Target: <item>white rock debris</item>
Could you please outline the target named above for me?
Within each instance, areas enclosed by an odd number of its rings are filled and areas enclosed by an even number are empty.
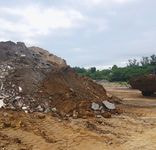
[[[91,108],[95,111],[100,110],[100,105],[94,102],[93,101]]]
[[[5,105],[3,101],[4,100],[0,100],[0,108],[1,108]]]
[[[1,82],[1,85],[0,90],[4,89],[3,88],[3,82]]]
[[[22,92],[22,88],[20,86],[19,88],[19,92],[21,93]]]
[[[27,107],[23,106],[22,108],[23,110],[27,110]]]
[[[21,54],[21,57],[26,57],[26,55],[25,54]]]
[[[56,112],[57,110],[55,107],[51,109],[52,112]]]
[[[104,106],[109,109],[111,110],[116,109],[115,104],[111,103],[108,101],[103,101]]]

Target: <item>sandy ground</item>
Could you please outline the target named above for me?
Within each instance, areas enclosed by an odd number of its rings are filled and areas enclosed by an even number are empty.
[[[114,150],[155,150],[156,148],[156,96],[146,98],[142,96],[140,92],[136,90],[132,90],[125,87],[112,86],[104,85],[109,93],[119,97],[123,100],[123,105],[119,106],[124,112],[120,115],[115,115],[109,119],[103,118],[75,119],[69,118],[69,120],[64,120],[60,118],[54,116],[50,114],[44,115],[39,113],[27,114],[22,112],[18,112],[6,110],[0,110],[0,150]]]

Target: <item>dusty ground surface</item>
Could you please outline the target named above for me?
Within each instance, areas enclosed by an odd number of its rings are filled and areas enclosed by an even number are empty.
[[[72,119],[64,120],[53,115],[49,114],[44,115],[40,113],[27,114],[23,112],[19,112],[0,109],[0,150],[66,150],[113,150],[111,149],[120,150],[156,150],[156,97],[145,98],[141,95],[139,91],[115,86],[115,88],[106,86],[108,93],[116,95],[123,99],[124,105],[119,106],[124,110],[122,114],[117,116],[115,115],[108,119],[104,118]]]

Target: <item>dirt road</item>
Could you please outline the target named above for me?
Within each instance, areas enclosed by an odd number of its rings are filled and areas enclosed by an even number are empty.
[[[156,97],[146,98],[141,96],[140,92],[135,90],[131,90],[127,88],[115,87],[115,88],[106,86],[108,93],[118,96],[123,99],[123,105],[119,106],[123,109],[123,113],[120,115],[115,115],[109,119],[103,118],[75,119],[69,118],[69,120],[64,120],[51,115],[52,114],[44,115],[39,113],[27,114],[22,112],[18,112],[5,110],[0,110],[0,150],[66,150],[113,150],[111,149],[120,150],[156,150]]]
[[[133,122],[137,123],[138,121],[139,120],[144,122],[140,124],[140,127],[138,124],[138,129],[142,129],[141,133],[136,132],[129,137],[130,139],[123,144],[122,143],[122,147],[123,149],[132,150],[138,149],[141,150],[152,150],[156,149],[156,95],[154,95],[151,97],[146,97],[142,96],[141,92],[137,90],[131,89],[126,87],[122,87],[116,86],[115,88],[111,86],[107,86],[106,88],[108,92],[109,93],[118,97],[122,99],[126,109],[124,109],[127,116],[136,117],[135,121]],[[151,128],[147,128],[145,124],[144,124],[146,121],[146,123],[150,124]],[[131,124],[127,124],[128,127]]]

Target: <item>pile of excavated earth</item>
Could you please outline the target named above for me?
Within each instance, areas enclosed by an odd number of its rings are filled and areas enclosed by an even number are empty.
[[[50,112],[55,114],[59,116],[68,117],[75,117],[73,118],[92,116],[97,116],[110,117],[112,113],[114,114],[119,113],[117,107],[118,99],[108,95],[105,90],[102,86],[97,84],[90,79],[85,77],[81,77],[75,73],[75,71],[66,64],[65,60],[52,54],[45,50],[37,47],[26,47],[24,43],[20,42],[15,43],[10,41],[6,42],[0,42],[0,109],[9,109],[19,111],[24,111],[25,113],[40,112],[48,113]]]

